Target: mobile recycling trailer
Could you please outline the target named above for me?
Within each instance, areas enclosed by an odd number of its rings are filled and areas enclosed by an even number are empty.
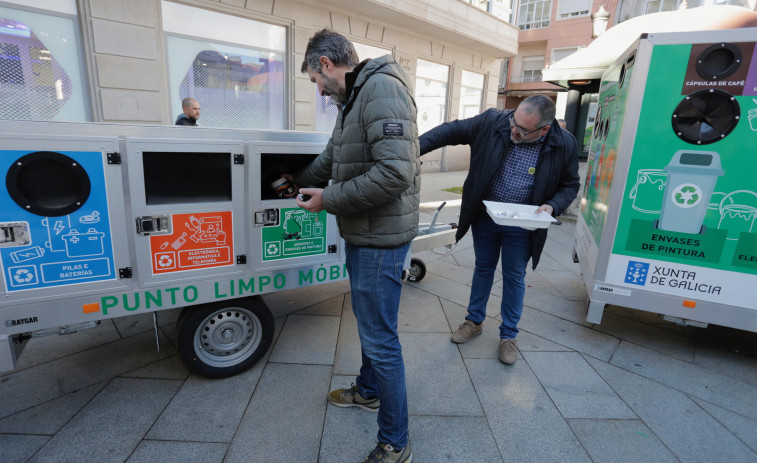
[[[644,34],[603,74],[576,231],[575,249],[589,297],[587,321],[599,323],[606,303],[657,313],[672,321],[702,326],[710,323],[757,332],[757,226],[754,219],[757,212],[757,45],[757,28],[700,32]]]
[[[0,192],[0,371],[12,369],[25,340],[34,335],[75,332],[109,318],[183,307],[177,326],[177,345],[182,359],[191,370],[212,377],[228,376],[247,369],[263,356],[273,339],[273,317],[259,296],[265,293],[347,279],[343,248],[334,217],[324,211],[314,214],[298,208],[294,199],[279,198],[271,185],[282,173],[295,171],[315,158],[327,143],[327,134],[284,132],[41,122],[0,121],[0,172],[4,181]]]

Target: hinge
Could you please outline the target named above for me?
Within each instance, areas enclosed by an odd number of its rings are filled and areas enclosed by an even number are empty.
[[[328,248],[328,253],[336,253],[337,251],[337,245],[329,245]]]
[[[247,259],[245,254],[240,255],[236,256],[236,261],[238,265],[243,265],[247,263]]]
[[[125,267],[119,269],[119,277],[122,279],[128,278],[132,278],[132,271],[131,267]]]
[[[114,152],[111,152],[107,153],[107,160],[108,164],[121,164],[121,158],[120,153]]]
[[[234,157],[234,164],[243,165],[245,162],[244,155],[242,154],[235,154]]]

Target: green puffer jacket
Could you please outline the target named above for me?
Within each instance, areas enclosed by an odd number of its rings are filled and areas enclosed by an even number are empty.
[[[340,107],[334,130],[325,150],[311,163],[295,175],[295,183],[300,187],[319,184],[333,179],[333,183],[324,189],[323,202],[326,211],[336,216],[341,235],[348,244],[368,247],[391,248],[410,242],[417,235],[419,216],[418,211],[420,187],[420,159],[416,118],[417,111],[407,76],[390,55],[364,61],[346,75],[347,101],[344,110]]]

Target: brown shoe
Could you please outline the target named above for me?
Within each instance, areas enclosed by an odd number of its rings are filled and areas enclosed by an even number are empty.
[[[482,324],[477,325],[473,322],[466,319],[453,333],[451,337],[451,342],[456,343],[465,343],[469,341],[473,336],[480,335],[483,329]]]
[[[498,357],[501,362],[507,365],[511,365],[515,364],[517,360],[518,354],[517,339],[500,339],[499,344],[499,353]]]

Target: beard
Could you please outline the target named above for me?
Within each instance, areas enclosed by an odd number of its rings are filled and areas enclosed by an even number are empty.
[[[346,88],[341,86],[340,85],[338,80],[327,76],[322,74],[321,77],[322,90],[330,96],[333,101],[337,104],[341,105],[346,102]]]

